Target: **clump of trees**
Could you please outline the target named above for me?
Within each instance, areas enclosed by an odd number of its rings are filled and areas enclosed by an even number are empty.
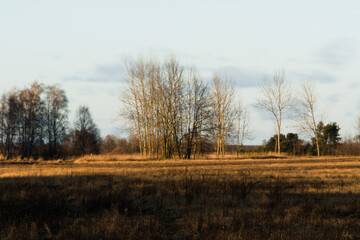
[[[316,127],[317,131],[316,133],[317,139],[314,136],[311,140],[311,143],[300,139],[297,133],[288,133],[286,136],[280,133],[280,142],[282,151],[291,155],[333,155],[341,152],[339,148],[341,145],[341,139],[339,133],[340,129],[337,123],[333,122],[329,123],[325,125],[321,120]],[[267,151],[272,151],[276,152],[278,142],[276,134],[266,142],[265,149]]]
[[[280,134],[280,143],[282,151],[287,153],[291,155],[301,155],[307,152],[309,143],[307,144],[301,139],[299,137],[297,133],[289,133],[285,136],[284,134]],[[277,134],[273,136],[266,142],[265,149],[266,151],[273,152],[277,152],[278,146],[278,136]]]
[[[298,94],[292,89],[286,79],[284,71],[280,71],[275,73],[272,80],[265,79],[260,85],[260,89],[263,97],[258,99],[257,107],[268,112],[273,116],[277,134],[269,139],[266,143],[264,150],[277,152],[279,154],[280,150],[290,154],[308,154],[320,156],[321,155],[348,154],[351,152],[360,152],[360,146],[356,145],[359,140],[360,119],[356,124],[357,134],[353,140],[349,139],[343,143],[340,142],[341,140],[339,132],[340,128],[334,121],[325,125],[319,118],[317,96],[315,85],[313,81],[304,81],[300,87]],[[290,133],[286,135],[281,134],[282,120],[289,117],[297,121],[300,131],[310,137],[311,141],[309,142],[300,139],[296,133]]]
[[[95,146],[99,144],[99,132],[92,120],[88,108],[85,107],[87,114],[81,119],[91,123],[84,128],[76,124],[74,129],[71,128],[68,119],[68,100],[64,90],[57,85],[46,85],[36,82],[27,87],[20,89],[14,89],[2,95],[0,102],[0,149],[2,157],[8,159],[20,156],[22,159],[31,157],[36,158],[41,157],[45,159],[51,159],[89,153],[98,152]],[[82,151],[77,151],[78,146],[82,147]],[[80,107],[79,112],[81,112],[84,107]],[[89,147],[85,151],[85,145]],[[88,142],[92,143],[91,147]]]
[[[125,106],[122,110],[122,116],[130,125],[131,131],[135,133],[139,142],[140,152],[144,155],[169,158],[176,157],[189,159],[197,156],[204,151],[203,142],[213,142],[216,155],[222,157],[225,153],[225,145],[235,138],[236,133],[241,134],[241,142],[249,135],[247,130],[240,126],[240,130],[236,131],[235,119],[244,116],[243,109],[235,108],[234,88],[220,76],[215,74],[210,85],[205,83],[194,69],[188,69],[183,66],[173,57],[161,63],[150,60],[146,61],[142,59],[126,64],[127,75],[126,79],[127,88],[123,93],[121,99]],[[239,124],[244,124],[241,119]],[[247,121],[245,127],[249,127]]]

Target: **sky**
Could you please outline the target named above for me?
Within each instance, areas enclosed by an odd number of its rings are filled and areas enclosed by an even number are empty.
[[[219,73],[234,84],[237,97],[245,103],[250,113],[253,138],[246,144],[260,144],[275,133],[271,115],[254,107],[260,97],[259,82],[266,78],[270,79],[276,71],[284,70],[295,91],[303,79],[312,79],[317,86],[319,118],[326,122],[337,122],[341,129],[340,134],[344,138],[354,135],[355,123],[360,111],[360,1],[320,0],[304,1],[282,0],[223,1],[183,0],[134,0],[130,1],[114,0],[31,0],[0,0],[0,93],[5,93],[14,87],[22,88],[35,81],[47,84],[59,84],[65,90],[69,100],[70,122],[74,120],[75,111],[81,104],[89,106],[91,113],[103,136],[110,134],[126,135],[123,122],[117,118],[122,105],[118,97],[124,88],[124,62],[142,56],[163,59],[172,55],[177,57],[182,64],[195,67],[205,81],[215,73]],[[285,120],[282,133],[295,131],[296,121]]]

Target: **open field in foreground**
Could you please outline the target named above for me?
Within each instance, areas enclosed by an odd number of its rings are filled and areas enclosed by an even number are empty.
[[[135,156],[110,156],[89,156],[70,161],[28,162],[0,162],[0,239],[360,239],[360,157],[333,157],[311,158],[286,157],[274,158],[270,156],[241,158],[229,157],[222,159],[178,160],[163,160],[145,159]]]

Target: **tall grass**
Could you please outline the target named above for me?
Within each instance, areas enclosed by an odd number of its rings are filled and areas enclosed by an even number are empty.
[[[64,162],[38,162],[26,165],[5,163],[0,165],[0,239],[356,239],[360,237],[360,168],[359,158],[354,157],[332,158],[274,158],[254,156],[254,159],[229,157],[225,159],[171,160],[144,159],[138,156],[87,156],[80,159]]]

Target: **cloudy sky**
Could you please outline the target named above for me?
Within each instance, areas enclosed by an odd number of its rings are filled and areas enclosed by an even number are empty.
[[[103,136],[109,133],[124,134],[122,130],[123,123],[116,120],[120,106],[119,95],[124,86],[122,82],[124,77],[123,61],[141,56],[154,56],[160,59],[175,54],[183,64],[195,66],[205,79],[209,79],[214,72],[220,73],[235,84],[238,96],[248,105],[251,115],[254,140],[248,143],[259,144],[274,133],[271,116],[254,108],[256,101],[260,96],[257,83],[266,77],[271,78],[275,71],[285,70],[288,79],[296,89],[301,80],[309,77],[316,83],[319,97],[319,111],[326,122],[336,122],[340,124],[342,137],[347,137],[352,134],[357,116],[360,111],[360,1],[320,0],[304,1],[274,0],[233,1],[157,0],[149,1],[141,0],[124,1],[118,0],[30,0],[15,0],[11,1],[0,1],[0,92],[4,93],[14,87],[21,88],[36,80],[48,84],[59,83],[66,92],[69,99],[72,119],[77,107],[82,104],[88,105],[96,122],[100,128]],[[295,122],[286,121],[283,132],[292,131]]]

